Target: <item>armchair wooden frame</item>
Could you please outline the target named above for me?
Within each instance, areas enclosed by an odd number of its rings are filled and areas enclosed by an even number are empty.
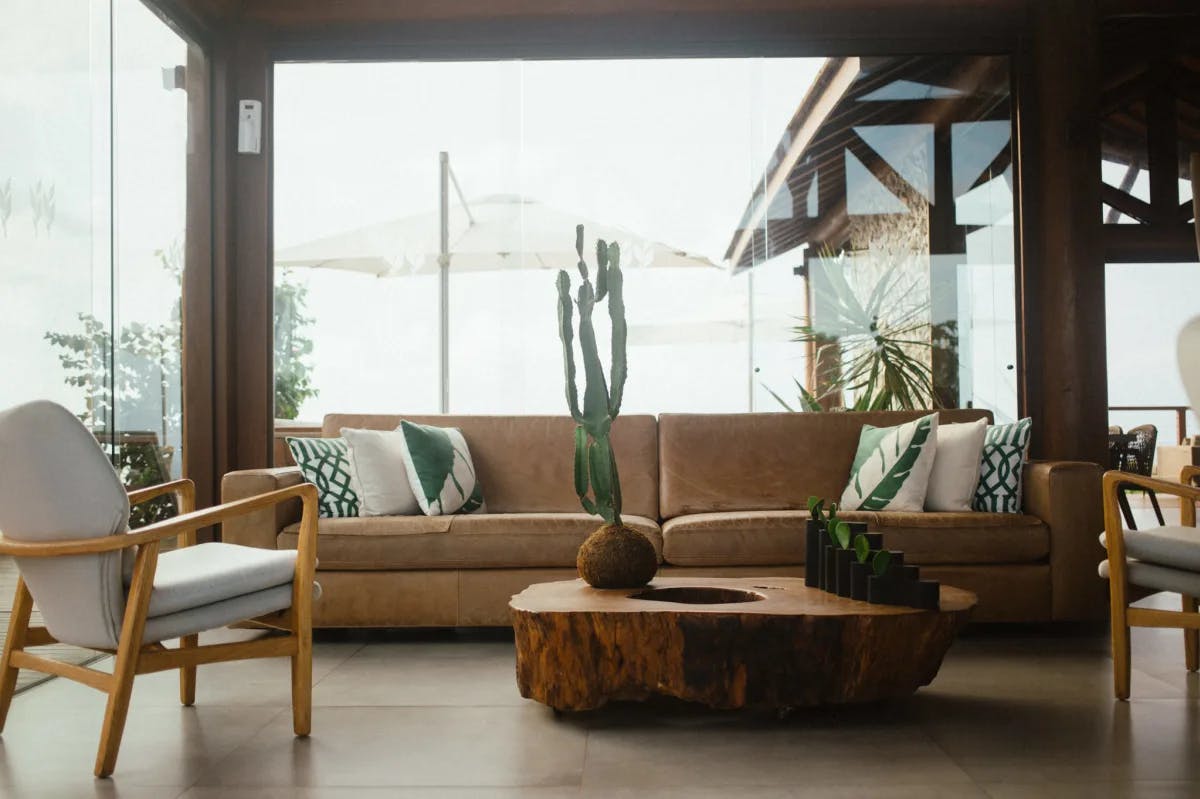
[[[1130,603],[1140,597],[1131,597],[1126,561],[1125,533],[1119,499],[1125,487],[1143,488],[1180,498],[1181,522],[1184,526],[1196,527],[1196,503],[1200,498],[1200,490],[1195,484],[1200,475],[1200,467],[1188,466],[1182,470],[1180,482],[1176,483],[1120,471],[1108,471],[1103,478],[1104,520],[1109,571],[1114,689],[1117,699],[1126,700],[1130,697],[1131,665],[1130,627],[1179,628],[1183,629],[1186,668],[1193,672],[1200,668],[1200,604],[1195,596],[1183,595],[1181,611],[1130,607]]]
[[[21,558],[49,558],[112,552],[137,547],[117,649],[112,674],[48,659],[30,653],[25,648],[57,642],[45,627],[29,627],[33,599],[23,579],[18,581],[5,647],[0,660],[0,734],[12,701],[19,669],[24,668],[71,679],[106,693],[108,699],[94,771],[97,777],[107,777],[114,771],[135,675],[180,669],[180,700],[185,707],[195,703],[196,667],[201,664],[267,657],[290,657],[293,721],[295,735],[308,736],[311,726],[312,605],[317,525],[317,491],[311,484],[298,485],[196,512],[193,481],[185,479],[129,492],[130,504],[138,504],[172,492],[179,497],[181,515],[121,535],[49,542],[21,542],[0,538],[0,554]],[[196,530],[296,498],[302,500],[302,512],[291,608],[283,613],[276,628],[288,634],[243,642],[200,646],[197,635],[182,636],[178,647],[169,648],[160,643],[141,644],[161,541],[176,537],[179,547],[195,545]]]

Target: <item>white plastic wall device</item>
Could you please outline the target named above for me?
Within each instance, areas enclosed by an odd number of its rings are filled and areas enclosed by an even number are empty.
[[[239,100],[238,125],[238,153],[258,154],[261,152],[261,139],[262,105],[259,100]]]

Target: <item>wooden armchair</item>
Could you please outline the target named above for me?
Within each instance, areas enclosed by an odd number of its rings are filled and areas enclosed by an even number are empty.
[[[1183,628],[1186,669],[1196,672],[1200,665],[1200,613],[1197,599],[1200,595],[1200,530],[1196,530],[1196,503],[1200,498],[1200,489],[1194,484],[1200,473],[1199,467],[1185,467],[1179,484],[1120,471],[1108,471],[1103,478],[1105,534],[1101,537],[1109,555],[1100,565],[1100,576],[1108,578],[1110,587],[1112,649],[1114,665],[1114,688],[1117,699],[1126,700],[1130,694],[1130,627]],[[1142,488],[1180,497],[1181,525],[1160,527],[1141,531],[1125,531],[1119,498],[1126,487]],[[1131,596],[1135,588],[1181,593],[1183,606],[1180,611],[1129,607],[1139,596]]]
[[[194,703],[197,665],[262,657],[291,657],[293,726],[296,736],[308,736],[311,724],[311,609],[320,587],[314,582],[317,509],[316,487],[305,484],[195,512],[193,487],[188,479],[127,493],[91,433],[66,409],[49,402],[34,402],[0,413],[0,553],[15,558],[20,574],[0,669],[0,733],[13,697],[18,670],[25,668],[72,679],[109,695],[94,773],[103,778],[114,770],[135,675],[179,668],[181,703]],[[304,507],[297,551],[270,551],[221,543],[195,544],[196,530],[297,497]],[[199,646],[199,632],[276,612],[283,635],[236,643]],[[116,655],[112,673],[46,659],[28,652],[27,648],[59,641]],[[129,506],[169,493],[179,496],[182,515],[128,533]],[[37,602],[46,626],[29,627],[33,601]],[[179,548],[160,554],[161,541],[176,537]],[[166,647],[163,641],[179,639],[178,647]]]

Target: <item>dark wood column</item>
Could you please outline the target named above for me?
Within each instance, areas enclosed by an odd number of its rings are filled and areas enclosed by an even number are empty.
[[[1020,146],[1020,243],[1022,262],[1019,278],[1023,380],[1022,411],[1034,420],[1033,453],[1039,457],[1106,462],[1107,395],[1104,266],[1101,241],[1100,158],[1098,119],[1100,50],[1098,16],[1095,0],[1056,0],[1032,5],[1032,35],[1024,44],[1018,69],[1018,138]]]
[[[227,309],[229,367],[226,390],[217,396],[225,396],[233,420],[229,469],[260,468],[271,464],[271,438],[273,426],[273,252],[271,187],[272,175],[272,65],[262,32],[253,26],[242,26],[237,35],[230,78],[236,94],[226,98],[223,111],[228,129],[229,190],[233,215],[231,219],[232,262],[231,278],[232,306]],[[257,154],[237,153],[237,103],[245,98],[262,102],[261,152]]]

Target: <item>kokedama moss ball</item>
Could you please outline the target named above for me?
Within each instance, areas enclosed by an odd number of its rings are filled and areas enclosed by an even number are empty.
[[[579,549],[577,557],[577,568],[582,578],[590,585],[596,588],[634,588],[643,586],[653,578],[658,568],[657,554],[653,545],[645,535],[632,528],[622,525],[604,525],[586,539]]]

